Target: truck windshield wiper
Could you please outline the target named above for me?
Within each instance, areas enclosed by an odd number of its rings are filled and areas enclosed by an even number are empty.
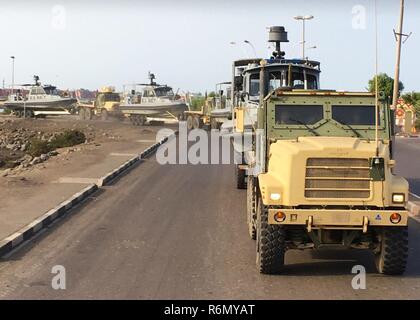
[[[320,134],[318,132],[311,128],[305,123],[299,120],[291,118],[289,118],[289,120],[295,122],[304,126],[305,126],[305,128],[316,136],[320,136]]]
[[[340,121],[340,123],[344,125],[350,129],[359,139],[360,137],[361,139],[362,135],[350,125],[344,122]]]

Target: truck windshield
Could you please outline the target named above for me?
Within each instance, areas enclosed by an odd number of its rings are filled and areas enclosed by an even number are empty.
[[[275,119],[276,125],[295,125],[299,124],[306,125],[312,125],[318,122],[324,118],[322,105],[276,105],[275,110]]]
[[[120,97],[119,94],[106,93],[104,96],[105,96],[105,101],[119,102],[120,101]]]
[[[332,116],[333,120],[346,125],[352,125],[371,126],[375,126],[375,105],[360,105],[356,106],[352,105],[341,105],[339,106],[332,106]]]

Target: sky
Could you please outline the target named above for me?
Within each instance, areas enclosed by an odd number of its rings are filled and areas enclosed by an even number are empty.
[[[300,58],[302,54],[302,23],[292,18],[297,15],[313,15],[314,19],[307,22],[306,35],[307,47],[317,47],[306,51],[309,59],[321,61],[321,86],[325,89],[350,90],[366,90],[368,80],[373,77],[375,70],[375,19],[374,0],[255,0],[179,0],[175,1],[95,0],[50,1],[0,0],[0,25],[2,44],[0,55],[0,81],[4,81],[6,87],[11,86],[12,64],[11,55],[15,56],[15,83],[31,83],[34,75],[38,75],[43,83],[55,84],[61,89],[84,88],[94,90],[105,85],[112,85],[121,90],[123,85],[135,82],[148,82],[147,74],[150,70],[156,75],[158,82],[170,85],[176,90],[198,92],[214,90],[216,83],[230,80],[232,60],[254,57],[254,51],[244,40],[251,41],[259,58],[268,58],[271,52],[269,48],[267,26],[284,26],[288,32],[290,42],[282,46],[287,58]],[[405,86],[405,91],[420,91],[418,76],[420,65],[418,54],[420,50],[420,0],[406,0],[404,33],[413,33],[403,46],[401,70],[401,80]],[[397,27],[400,0],[377,0],[379,43],[379,71],[394,76],[396,44],[393,32]]]

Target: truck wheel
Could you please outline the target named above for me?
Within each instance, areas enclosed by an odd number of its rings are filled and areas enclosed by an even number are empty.
[[[108,111],[105,109],[101,109],[101,120],[104,121],[108,120]]]
[[[141,114],[138,118],[138,125],[140,126],[144,126],[147,120],[146,116],[142,115]]]
[[[187,130],[192,130],[193,128],[193,116],[189,115],[187,117]]]
[[[236,173],[237,189],[247,189],[246,172],[245,170],[239,168],[239,165],[236,165]]]
[[[212,118],[210,121],[210,125],[212,130],[220,130],[220,126],[216,119]]]
[[[31,110],[28,110],[24,111],[24,114],[25,118],[33,118],[34,116],[34,112]]]
[[[80,120],[84,120],[86,119],[85,116],[85,110],[84,108],[80,108],[79,111],[79,118]]]
[[[85,111],[85,120],[91,120],[93,115],[92,114],[92,110],[90,108],[86,108]]]
[[[382,228],[380,235],[380,251],[376,257],[376,265],[379,273],[387,275],[400,275],[404,273],[406,267],[408,255],[408,227],[392,227],[390,228]]]
[[[256,191],[255,182],[254,178],[250,177],[248,178],[247,195],[247,218],[248,228],[249,234],[252,240],[256,240]]]
[[[265,274],[277,274],[281,273],[284,267],[284,262],[286,249],[286,234],[283,226],[277,225],[272,225],[268,224],[268,208],[263,205],[260,195],[257,198],[257,239],[256,243],[257,255],[257,263],[260,273]]]
[[[180,113],[178,116],[178,121],[181,121],[179,122],[184,121],[185,121],[185,114],[184,113]]]
[[[200,127],[200,120],[198,116],[194,116],[193,119],[193,125],[192,123],[193,129],[199,129]]]

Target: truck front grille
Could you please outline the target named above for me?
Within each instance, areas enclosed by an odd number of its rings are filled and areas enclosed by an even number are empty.
[[[310,158],[307,160],[305,184],[305,198],[331,198],[336,199],[340,198],[349,199],[366,199],[370,198],[370,168],[368,159],[355,159],[347,158],[343,159],[337,158]]]

